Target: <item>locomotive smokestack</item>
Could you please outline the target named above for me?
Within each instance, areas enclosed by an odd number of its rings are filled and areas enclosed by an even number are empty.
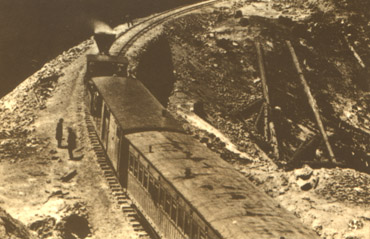
[[[109,33],[100,32],[94,34],[94,38],[99,50],[99,53],[102,54],[109,55],[109,50],[115,40],[115,34]]]
[[[107,24],[101,21],[94,19],[93,18],[90,22],[92,29],[93,27],[94,34],[94,38],[99,50],[99,53],[109,55],[109,50],[115,39],[115,33],[113,29]]]

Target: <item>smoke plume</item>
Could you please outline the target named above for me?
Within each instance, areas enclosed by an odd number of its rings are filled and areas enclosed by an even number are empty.
[[[94,19],[92,20],[91,21],[91,25],[94,31],[94,33],[104,33],[115,34],[114,30],[107,24],[99,20]]]

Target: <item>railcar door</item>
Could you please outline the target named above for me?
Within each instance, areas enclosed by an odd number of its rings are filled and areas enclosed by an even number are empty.
[[[103,145],[104,145],[105,149],[107,149],[108,140],[109,130],[109,125],[110,113],[108,108],[105,103],[104,106],[104,110],[103,117],[102,122],[103,120],[102,127],[102,133],[101,137]]]
[[[119,146],[119,128],[113,115],[114,114],[110,114],[109,129],[108,142],[107,149],[107,153],[114,168],[117,172],[118,158],[119,150],[118,152]]]
[[[118,176],[122,187],[127,189],[128,183],[128,174],[129,154],[129,144],[126,138],[122,135],[121,134],[120,147],[119,157],[118,164]]]
[[[98,132],[100,132],[101,126],[102,108],[102,98],[98,92],[98,91],[94,90],[96,91],[92,91],[91,107],[90,112],[93,117],[96,128]]]

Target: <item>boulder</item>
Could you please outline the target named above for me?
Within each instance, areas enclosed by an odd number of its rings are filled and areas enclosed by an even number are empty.
[[[294,173],[296,177],[296,179],[302,178],[300,179],[306,180],[310,179],[311,175],[313,174],[313,170],[308,165],[304,165],[303,168],[295,170]]]
[[[248,25],[249,25],[249,19],[247,18],[243,18],[245,17],[241,18],[239,21],[239,24],[244,27]]]
[[[241,18],[243,15],[241,10],[237,10],[234,16],[236,18]]]
[[[301,190],[306,191],[310,190],[311,189],[316,188],[318,183],[319,179],[318,177],[313,177],[308,180],[304,180],[301,178],[298,179],[296,183]]]

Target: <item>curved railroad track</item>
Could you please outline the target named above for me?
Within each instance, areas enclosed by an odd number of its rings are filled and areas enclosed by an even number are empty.
[[[119,33],[116,40],[112,46],[110,52],[111,55],[124,55],[127,51],[139,38],[152,29],[175,17],[178,17],[184,14],[206,7],[211,5],[221,0],[211,0],[202,2],[187,6],[183,6],[173,9],[165,11],[150,17],[134,25],[133,27],[129,28],[123,32]]]

